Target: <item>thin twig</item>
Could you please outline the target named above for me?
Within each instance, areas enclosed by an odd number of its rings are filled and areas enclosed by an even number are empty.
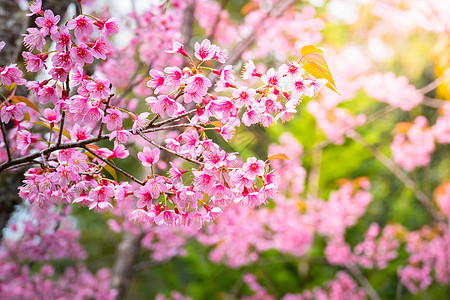
[[[136,182],[141,185],[142,185],[146,184],[142,181],[133,176],[122,169],[113,164],[96,153],[92,151],[88,148],[87,147],[83,147],[84,149],[111,167],[117,171],[121,173],[130,179]]]
[[[370,283],[357,266],[351,263],[350,263],[346,265],[346,267],[356,278],[363,287],[366,292],[372,300],[380,300],[380,297]]]
[[[427,97],[424,97],[422,104],[426,106],[436,108],[440,108],[442,107],[446,104],[450,105],[450,101],[446,100],[439,99]]]
[[[172,122],[176,121],[182,118],[193,114],[197,112],[197,110],[196,108],[189,111],[174,117],[158,122],[152,125],[151,127],[159,127],[162,125]]]
[[[443,74],[432,82],[427,85],[419,90],[424,95],[438,87],[440,84],[450,72],[450,69],[447,69]]]
[[[156,114],[150,121],[147,125],[146,128],[147,126],[147,128],[152,126],[159,117],[159,114]]]
[[[156,132],[158,131],[171,130],[175,129],[188,127],[192,127],[189,123],[186,123],[182,124],[178,124],[166,126],[164,127],[152,128],[141,130],[142,133]]]
[[[106,112],[109,106],[110,100],[114,95],[115,94],[111,94],[108,98],[105,105],[104,111],[104,115],[106,116]],[[99,130],[98,135],[97,137],[101,137],[102,135],[103,128],[104,124],[103,120],[100,120],[100,126]]]
[[[221,11],[220,9],[215,18],[215,20],[214,25],[213,25],[211,33],[208,35],[207,39],[213,42],[217,31],[217,27],[220,21],[220,16],[222,12],[223,11],[224,11],[229,1],[230,0],[222,0],[221,3]]]
[[[161,150],[165,151],[171,154],[179,157],[185,160],[199,165],[203,165],[203,163],[197,160],[193,159],[189,157],[178,153],[161,145],[157,144],[157,143],[150,139],[146,136],[139,130],[138,129],[138,134],[146,141],[150,143]]]
[[[38,152],[34,153],[5,162],[0,165],[0,173],[14,165],[20,164],[31,161],[36,158],[41,157],[41,155],[47,155],[53,152],[60,150],[74,148],[84,148],[86,145],[109,139],[110,134],[105,134],[100,137],[95,137],[75,142],[68,143],[57,145],[53,145],[45,149]],[[147,129],[141,132],[154,132],[167,130],[171,130],[176,128],[185,127],[190,127],[186,124],[178,124],[174,125]],[[133,135],[137,135],[139,133],[132,133]]]
[[[423,205],[431,216],[438,221],[443,221],[443,216],[439,213],[438,213],[434,207],[431,199],[421,190],[417,186],[413,180],[394,162],[378,149],[370,144],[358,133],[354,132],[350,137],[358,143],[369,151],[377,160],[390,170],[408,189],[412,190],[416,197]]]
[[[63,110],[62,115],[60,126],[58,138],[57,143],[57,145],[60,145],[61,143],[64,127],[65,119],[65,110],[64,112]]]
[[[10,162],[12,161],[12,157],[11,155],[9,141],[6,133],[5,126],[3,122],[1,122],[1,129],[7,153],[8,158],[8,162]]]

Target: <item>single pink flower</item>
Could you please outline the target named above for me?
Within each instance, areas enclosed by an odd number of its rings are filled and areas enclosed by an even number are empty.
[[[16,64],[11,64],[9,65],[4,67],[0,67],[0,78],[3,84],[9,86],[13,84],[11,83],[15,83],[17,85],[22,85],[27,82],[26,81],[26,80],[22,78],[23,74],[21,70],[16,67]]]
[[[40,89],[39,90],[36,96],[36,100],[40,103],[42,104],[46,104],[51,101],[55,105],[58,99],[55,88],[51,86],[45,86]]]
[[[213,58],[215,51],[214,53],[214,48],[212,47],[211,42],[207,39],[205,39],[200,45],[197,41],[195,44],[195,53],[194,53],[196,58],[203,61],[210,60]]]
[[[122,143],[123,144],[127,142],[128,136],[132,135],[133,134],[129,131],[122,128],[118,128],[118,129],[112,132],[111,133],[109,139],[111,141],[115,138],[118,143]]]
[[[263,161],[259,160],[258,161],[255,157],[251,157],[247,159],[247,162],[243,165],[242,169],[244,173],[244,176],[251,180],[253,180],[258,176],[263,176],[264,174],[265,164]]]
[[[111,44],[102,36],[97,39],[96,39],[94,44],[90,47],[92,47],[92,53],[95,58],[104,60],[106,59],[106,55],[111,51]]]
[[[44,11],[42,11],[42,0],[37,0],[33,2],[32,2],[30,6],[29,5],[29,10],[32,12],[25,15],[27,16],[31,16],[37,14],[39,14]]]
[[[137,116],[133,114],[131,115],[134,122],[133,121],[132,132],[135,133],[138,127],[140,128],[144,127],[147,121],[147,119],[150,114],[151,113],[145,112],[143,113],[142,113]]]
[[[163,87],[165,83],[165,79],[164,74],[160,71],[158,71],[153,69],[149,71],[150,79],[147,83],[147,86],[155,89],[153,93],[158,94],[161,88],[162,87]]]
[[[175,90],[179,88],[179,87],[182,83],[183,75],[183,73],[181,69],[175,66],[173,67],[166,67],[163,71],[167,74],[166,81],[167,84],[172,85]]]
[[[82,64],[87,63],[92,63],[94,59],[94,58],[91,51],[88,46],[84,43],[79,43],[77,47],[72,47],[70,51],[70,53],[74,59],[75,62],[78,63]]]
[[[110,83],[107,79],[103,80],[95,76],[94,76],[92,81],[91,81],[86,85],[86,89],[90,92],[90,96],[95,100],[107,99],[110,96],[111,92],[110,87]]]
[[[61,116],[59,110],[55,109],[46,108],[44,111],[43,116],[45,116],[40,118],[40,119],[46,122],[51,126],[53,127],[56,124],[61,120]]]
[[[124,159],[129,156],[129,151],[127,150],[126,149],[124,145],[122,144],[115,143],[114,147],[112,151],[112,154],[110,158],[117,158]]]
[[[44,15],[44,17],[38,17],[35,22],[40,28],[41,26],[41,32],[43,36],[46,36],[57,31],[57,24],[60,20],[60,16],[59,15],[55,16],[53,12],[50,10],[45,10]]]
[[[93,33],[93,29],[94,21],[91,19],[83,15],[81,15],[76,18],[71,20],[67,23],[67,28],[72,29],[74,29],[75,36],[76,38],[80,38],[84,36],[89,36]]]
[[[189,56],[183,47],[183,44],[180,43],[176,41],[173,41],[175,42],[171,45],[172,46],[164,51],[167,53],[176,53],[181,54],[186,57]]]
[[[190,93],[197,93],[201,96],[202,96],[206,95],[208,88],[212,85],[210,80],[203,75],[201,74],[197,74],[186,79],[186,83],[185,92]]]
[[[63,82],[65,82],[67,78],[68,74],[68,73],[64,68],[58,67],[57,67],[50,69],[49,74],[50,75],[51,75],[53,80]]]
[[[51,38],[55,43],[56,41],[56,48],[57,52],[60,52],[70,50],[71,46],[72,39],[72,35],[70,34],[69,29],[65,26],[60,26],[58,31],[52,34],[51,33]]]
[[[28,34],[23,34],[24,38],[23,42],[26,47],[29,51],[31,51],[36,48],[40,51],[42,51],[42,46],[44,46],[46,42],[45,40],[45,36],[43,36],[40,30],[36,28],[27,28]]]
[[[145,146],[143,150],[143,152],[139,152],[138,155],[139,160],[141,160],[143,166],[151,166],[155,164],[159,159],[160,155],[160,150],[157,148],[153,149],[153,150],[149,147]]]
[[[105,20],[100,20],[95,23],[95,24],[99,29],[105,37],[108,37],[109,35],[118,33],[120,28],[119,29],[118,20],[115,18],[109,18],[108,20],[104,21]]]
[[[49,55],[44,55],[40,54],[36,55],[32,53],[28,52],[23,52],[22,55],[23,56],[26,63],[26,69],[30,72],[37,72],[41,70],[44,66],[45,61],[48,56]]]
[[[107,124],[107,129],[110,130],[114,130],[114,129],[122,127],[122,113],[121,111],[117,109],[110,108],[105,111],[108,113],[107,115],[103,117],[103,122]]]
[[[267,85],[271,87],[279,87],[280,81],[280,74],[277,72],[276,72],[274,68],[270,68],[267,72],[266,74],[262,75],[261,79],[265,85]]]
[[[235,90],[234,90],[232,95],[235,99],[235,101],[236,107],[240,108],[244,106],[244,105],[248,105],[252,103],[254,100],[254,96],[256,95],[256,91],[254,89],[243,86]]]
[[[70,135],[72,140],[77,141],[84,140],[92,137],[91,132],[91,128],[87,126],[82,127],[78,124],[75,124],[71,131],[70,130]]]

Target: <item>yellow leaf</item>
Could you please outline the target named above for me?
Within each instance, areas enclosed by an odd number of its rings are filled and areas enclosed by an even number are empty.
[[[113,178],[116,181],[118,181],[117,174],[114,168],[106,164],[103,167]],[[99,149],[99,147],[95,145],[89,144],[85,146],[92,150]],[[97,157],[91,153],[89,152],[84,153],[93,159],[96,159]],[[114,164],[114,162],[110,161],[110,162]]]
[[[270,155],[268,158],[268,160],[282,159],[291,160],[283,153],[278,153],[276,154]]]
[[[324,51],[312,45],[307,45],[309,46],[304,46],[301,50],[302,57],[300,61],[304,63],[303,68],[309,73],[317,79],[325,79],[329,82],[325,86],[339,94],[340,94],[337,89],[333,78],[330,71],[327,63],[325,59],[325,55]]]
[[[218,121],[212,121],[214,122],[210,122],[210,124],[216,127],[223,127],[224,126],[223,123],[222,123]]]
[[[13,90],[16,86],[15,82],[14,82],[10,85],[9,86],[4,84],[5,89],[9,92]]]
[[[59,125],[56,125],[52,127],[48,124],[44,122],[40,121],[35,121],[37,122],[33,122],[33,124],[40,125],[50,129],[54,130],[59,133]],[[70,133],[65,129],[63,129],[63,135],[67,137],[69,139],[71,139]]]
[[[303,47],[302,46],[301,52],[302,56],[304,56],[311,53],[323,53],[321,54],[325,55],[324,51],[312,45],[308,45]]]
[[[413,124],[412,123],[404,122],[400,122],[395,125],[395,131],[397,132],[406,134],[408,130],[412,127]]]
[[[115,169],[110,166],[106,164],[105,163],[104,168],[111,176],[112,176],[115,181],[118,181],[117,175]]]
[[[327,87],[340,95],[340,94],[336,87],[333,79],[329,72],[329,71],[323,69],[320,65],[315,63],[316,62],[308,62],[304,64],[303,68],[309,73],[317,79],[324,79],[328,80],[328,81],[326,85]]]
[[[37,106],[31,102],[28,98],[21,96],[13,96],[9,99],[14,103],[17,103],[22,102],[26,104],[29,107],[33,109],[38,112],[40,112]]]

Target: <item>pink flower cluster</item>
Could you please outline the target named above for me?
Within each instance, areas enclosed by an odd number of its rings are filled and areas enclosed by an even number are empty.
[[[415,120],[413,124],[405,123],[400,124],[398,127],[401,132],[396,135],[391,145],[391,149],[394,161],[408,171],[410,171],[419,166],[427,166],[430,162],[430,155],[435,149],[434,137],[431,128],[427,127],[427,120],[424,116],[418,116]]]
[[[268,168],[270,163],[251,157],[239,167],[236,163],[236,153],[227,153],[207,136],[207,130],[216,130],[228,141],[233,135],[235,130],[242,122],[247,126],[258,123],[268,127],[279,120],[283,122],[292,118],[303,95],[311,96],[320,92],[327,80],[304,77],[302,66],[296,62],[289,62],[264,74],[258,71],[251,60],[244,67],[244,79],[261,79],[261,85],[255,89],[243,85],[237,87],[232,65],[225,65],[219,69],[211,68],[212,60],[225,64],[227,57],[226,52],[208,40],[195,44],[194,59],[188,54],[181,43],[175,41],[165,54],[190,60],[191,66],[181,69],[175,65],[163,68],[164,72],[154,69],[150,70],[147,86],[152,88],[155,96],[146,99],[150,111],[161,118],[169,118],[168,123],[177,121],[190,114],[189,123],[182,124],[187,130],[165,140],[165,145],[159,145],[149,140],[142,131],[152,126],[147,122],[151,112],[143,112],[138,115],[119,106],[124,100],[114,96],[111,82],[97,75],[88,76],[83,68],[97,59],[104,60],[115,55],[107,37],[119,31],[117,19],[112,18],[105,20],[82,14],[59,26],[60,16],[55,16],[51,10],[42,10],[40,1],[30,7],[31,14],[41,15],[36,19],[37,28],[29,28],[24,37],[24,42],[29,51],[24,53],[28,71],[45,73],[50,78],[39,81],[23,81],[21,70],[12,68],[2,70],[2,80],[5,85],[25,84],[35,97],[38,106],[29,106],[29,99],[14,102],[12,98],[2,104],[1,117],[3,123],[13,122],[15,126],[6,137],[13,139],[8,150],[19,150],[22,155],[32,155],[37,151],[62,145],[62,149],[50,152],[34,161],[41,168],[30,168],[18,195],[30,203],[46,208],[59,203],[67,204],[74,203],[99,211],[109,210],[133,194],[137,199],[137,208],[128,214],[130,219],[142,224],[173,225],[185,225],[198,229],[206,222],[212,221],[223,212],[223,208],[235,202],[250,207],[261,205],[276,194],[279,184]],[[132,135],[140,135],[156,148],[145,147],[137,156],[142,165],[151,175],[137,186],[104,177],[102,170],[116,176],[109,162],[115,159],[126,159],[131,153],[124,147]],[[152,26],[157,22],[159,31],[168,33],[165,38],[173,37],[180,24],[169,25],[179,11],[175,9],[172,14],[158,16],[150,15],[142,19],[146,26]],[[156,168],[166,168],[160,161],[161,150],[198,165],[191,169],[182,169],[180,165],[171,164],[166,176],[155,174]],[[28,111],[31,121],[39,117],[39,124],[49,127],[50,132],[43,135],[29,132],[32,125],[23,117]],[[105,137],[114,142],[113,149],[97,147],[94,142]],[[55,51],[42,53],[48,38],[56,45]],[[214,85],[216,91],[232,90],[231,94],[217,96],[209,92]],[[144,51],[142,42],[140,54],[151,62],[154,55]],[[133,121],[132,129],[125,129],[125,121],[129,116]],[[51,105],[40,115],[39,105]],[[2,152],[4,159],[16,158],[8,153]],[[58,132],[59,126],[64,126],[64,132]],[[160,51],[163,45],[151,49]],[[110,68],[107,62],[102,70]],[[187,111],[195,107],[194,114]],[[82,146],[70,147],[71,143]],[[168,42],[162,37],[161,43]]]
[[[354,129],[365,123],[366,119],[365,115],[361,114],[355,117],[352,113],[345,109],[337,107],[328,107],[324,103],[313,100],[307,104],[308,110],[315,118],[319,127],[325,132],[326,136],[336,144],[343,144],[345,135],[351,135]]]
[[[433,281],[432,274],[434,274],[436,281],[442,284],[450,284],[450,253],[448,250],[450,246],[450,233],[447,225],[442,223],[435,228],[431,228],[426,225],[419,230],[406,234],[406,250],[410,255],[407,266],[398,269],[398,273],[402,282],[412,293],[416,293],[421,290],[425,290]]]
[[[364,87],[365,90],[368,95],[382,102],[388,103],[390,106],[398,107],[403,110],[408,111],[410,110],[422,102],[423,96],[413,85],[409,83],[407,78],[403,76],[398,77],[393,73],[390,72],[386,73],[377,73],[370,75],[365,78]]]
[[[329,241],[325,250],[325,255],[329,263],[344,266],[351,264],[357,264],[366,269],[370,269],[375,267],[379,269],[385,269],[390,261],[397,257],[397,249],[399,248],[400,244],[397,238],[398,229],[397,226],[391,225],[386,226],[380,234],[380,226],[376,223],[372,223],[365,235],[364,241],[356,245],[352,254],[350,246],[345,241],[343,236],[336,236],[330,241]]]
[[[366,178],[360,178],[353,181],[344,181],[338,191],[335,191],[330,194],[328,201],[317,199],[310,199],[306,203],[308,214],[312,224],[319,234],[326,236],[342,236],[345,232],[346,228],[350,227],[356,224],[357,221],[364,213],[373,196],[369,193],[370,183]]]
[[[339,271],[336,276],[336,279],[330,280],[324,288],[318,287],[311,290],[307,290],[300,294],[287,294],[281,299],[286,300],[310,300],[314,299],[333,300],[361,300],[366,298],[366,295],[364,289],[358,287],[358,286],[355,282],[350,275],[343,271]]]
[[[54,299],[60,298],[83,299],[87,298],[106,299],[115,299],[115,291],[110,289],[110,271],[106,269],[99,270],[96,274],[92,274],[80,261],[86,257],[86,253],[78,242],[80,232],[75,229],[68,217],[69,211],[68,207],[58,212],[54,210],[44,210],[31,207],[29,213],[32,219],[24,221],[19,219],[9,224],[5,232],[0,250],[0,299],[32,299],[39,297]],[[50,263],[64,259],[78,260],[77,267],[67,267],[60,276],[54,276],[56,271]],[[38,269],[30,267],[38,263],[43,265]]]

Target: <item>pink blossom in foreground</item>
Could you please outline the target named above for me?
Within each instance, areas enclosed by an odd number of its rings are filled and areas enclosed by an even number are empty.
[[[141,160],[143,165],[146,166],[153,166],[159,160],[160,154],[160,150],[157,148],[152,149],[149,147],[145,146],[143,150],[143,152],[139,152],[138,155],[139,160]]]

